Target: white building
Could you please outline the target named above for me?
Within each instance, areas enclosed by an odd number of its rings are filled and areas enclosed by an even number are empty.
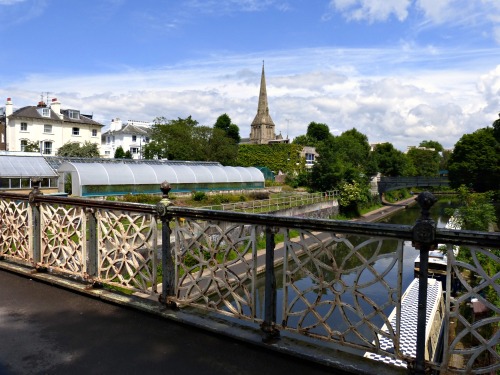
[[[37,142],[40,147],[40,152],[45,155],[55,155],[58,149],[68,142],[77,142],[83,145],[86,141],[100,145],[101,131],[103,125],[93,120],[91,115],[87,115],[81,114],[79,110],[73,109],[61,109],[61,104],[55,97],[48,107],[43,101],[39,102],[37,106],[27,106],[14,111],[11,98],[7,98],[5,109],[6,129],[6,149],[9,151],[25,151],[25,147],[30,143]]]
[[[101,156],[107,158],[113,158],[117,148],[121,146],[124,151],[125,152],[129,151],[133,159],[142,159],[144,146],[150,141],[150,133],[152,123],[142,121],[128,120],[126,124],[125,124],[118,118],[112,120],[108,131],[102,133]]]

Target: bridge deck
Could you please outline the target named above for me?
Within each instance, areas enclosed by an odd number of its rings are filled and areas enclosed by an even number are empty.
[[[27,374],[115,374],[159,374],[163,373],[188,374],[240,374],[247,375],[272,373],[276,375],[299,373],[316,375],[331,374],[332,369],[293,357],[284,355],[255,346],[153,316],[56,287],[5,271],[0,269],[0,375]]]

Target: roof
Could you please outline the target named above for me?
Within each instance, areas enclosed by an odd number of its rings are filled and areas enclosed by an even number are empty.
[[[138,162],[132,163],[121,161],[113,163],[107,162],[95,162],[74,161],[62,163],[58,168],[58,172],[73,172],[77,174],[79,180],[79,184],[84,186],[97,185],[137,185],[160,184],[165,180],[174,184],[218,183],[247,182],[264,182],[264,177],[261,171],[253,167],[239,167],[223,166],[218,163],[192,162],[175,162],[169,161],[161,163]]]
[[[58,175],[50,166],[47,162],[44,157],[37,153],[23,153],[14,153],[0,152],[0,178],[25,178],[40,177],[44,178],[49,177],[57,177]]]
[[[113,134],[127,134],[142,135],[146,136],[147,134],[148,136],[151,131],[150,127],[144,126],[135,125],[129,124],[127,124],[118,130],[109,130],[105,132],[102,134],[103,136]]]
[[[71,118],[67,116],[67,110],[61,110],[62,118],[57,115],[50,107],[44,107],[50,109],[50,117],[45,117],[40,114],[36,108],[40,108],[36,106],[25,106],[15,111],[9,118],[31,118],[56,121],[60,122],[61,121],[71,123],[75,123],[89,125],[99,126],[103,127],[104,125],[92,119],[88,115],[80,114],[78,119]]]

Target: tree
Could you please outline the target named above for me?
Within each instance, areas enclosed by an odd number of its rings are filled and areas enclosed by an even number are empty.
[[[125,153],[122,147],[123,146],[118,146],[116,150],[115,151],[114,158],[119,159],[121,159],[125,157]]]
[[[40,152],[40,147],[39,142],[35,141],[29,141],[29,139],[24,147],[24,152]]]
[[[82,145],[78,142],[68,142],[58,149],[56,154],[57,156],[70,157],[95,158],[100,157],[98,144],[87,141]]]
[[[471,134],[464,134],[456,144],[448,163],[448,167],[450,184],[451,188],[457,188],[462,185],[472,188],[477,192],[496,191],[500,190],[500,143],[495,139],[493,127],[486,127],[478,130]]]
[[[233,124],[229,116],[225,113],[223,115],[219,116],[214,125],[214,128],[217,129],[224,131],[225,135],[230,138],[233,139],[236,143],[240,143],[241,138],[239,134],[239,129],[237,125]]]
[[[373,159],[377,169],[382,175],[387,176],[393,177],[402,176],[406,175],[408,163],[408,159],[404,153],[394,148],[394,146],[390,143],[384,143],[376,145],[372,154],[372,159]]]
[[[407,157],[412,164],[414,169],[414,176],[420,176],[433,177],[439,175],[440,157],[438,152],[434,151],[416,148],[411,148],[407,153]]]
[[[442,145],[439,142],[430,140],[429,141],[425,140],[419,144],[419,147],[431,148],[435,150],[437,152],[441,152],[444,150]]]
[[[127,150],[125,153],[123,158],[126,159],[133,159],[132,155],[130,151],[131,150]]]
[[[495,120],[492,125],[493,127],[494,136],[498,143],[499,141],[500,143],[500,112],[499,114],[499,119]]]
[[[166,158],[170,160],[217,161],[226,165],[233,165],[236,159],[238,150],[238,145],[234,138],[230,138],[227,134],[221,127],[225,127],[226,115],[221,121],[220,127],[211,128],[207,126],[199,126],[197,121],[190,116],[184,119],[180,118],[176,120],[167,120],[163,117],[155,119],[155,123],[152,128],[151,141],[145,146],[144,157],[147,159],[157,158],[162,159]],[[232,129],[229,125],[228,129]]]
[[[330,135],[330,133],[328,125],[321,123],[311,122],[308,126],[307,133],[307,137],[314,141],[319,142],[326,140]]]

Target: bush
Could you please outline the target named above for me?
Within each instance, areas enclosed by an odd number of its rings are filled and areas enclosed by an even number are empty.
[[[264,200],[269,199],[270,193],[267,191],[257,191],[250,193],[250,198],[256,200]]]
[[[204,201],[207,199],[206,194],[205,192],[199,191],[198,192],[194,191],[192,193],[192,199],[199,202]]]

